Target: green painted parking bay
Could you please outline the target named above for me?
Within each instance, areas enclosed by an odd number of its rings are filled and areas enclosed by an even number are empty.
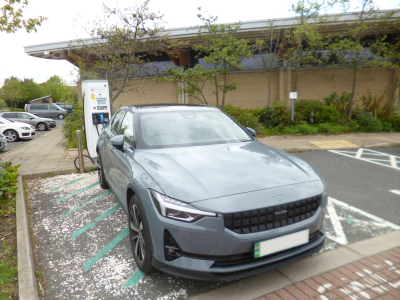
[[[31,213],[33,240],[36,249],[38,267],[42,270],[45,294],[45,298],[52,299],[178,299],[184,299],[231,283],[195,281],[173,276],[157,271],[150,274],[144,274],[135,266],[130,245],[127,216],[111,191],[101,189],[97,182],[97,173],[75,174],[28,180],[25,183]],[[326,222],[329,239],[327,239],[323,251],[334,249],[353,242],[399,229],[398,226],[352,207],[337,199],[330,199]]]

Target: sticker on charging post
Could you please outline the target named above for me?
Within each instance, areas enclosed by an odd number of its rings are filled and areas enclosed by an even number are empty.
[[[254,248],[254,258],[258,258],[264,256],[275,253],[292,248],[305,244],[309,242],[309,229],[307,229],[302,231],[287,235],[286,235],[269,240],[255,243]]]
[[[96,98],[94,94],[95,93],[92,93],[91,98],[93,100],[97,99]]]

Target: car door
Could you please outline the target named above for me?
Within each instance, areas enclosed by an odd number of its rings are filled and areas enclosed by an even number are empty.
[[[23,113],[17,113],[17,119],[20,123],[21,122],[27,123],[35,127],[36,123],[36,120],[27,114]]]
[[[111,139],[119,134],[119,129],[123,118],[125,114],[125,110],[120,110],[115,113],[111,121],[111,125],[106,130],[105,140],[104,147],[104,156],[101,157],[104,171],[106,177],[112,189],[115,191],[117,187],[116,178],[116,174],[115,176],[116,170],[114,164],[116,159],[114,149],[115,149],[111,144]]]
[[[119,199],[125,199],[127,187],[129,183],[129,178],[131,177],[132,167],[133,154],[134,149],[132,148],[134,136],[134,127],[133,114],[131,111],[127,111],[124,116],[119,130],[119,135],[124,135],[125,144],[123,149],[118,149],[112,146],[111,151],[113,159],[112,163],[113,165],[115,179],[116,189],[116,193]]]
[[[36,108],[35,114],[36,114],[40,117],[48,117],[49,105],[44,105],[40,104],[42,105],[37,105],[37,110]]]
[[[53,105],[49,105],[49,116],[50,118],[54,118],[57,117],[60,112],[57,106]]]

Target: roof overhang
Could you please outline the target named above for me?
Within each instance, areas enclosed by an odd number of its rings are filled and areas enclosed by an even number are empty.
[[[79,46],[77,40],[72,41],[65,41],[34,45],[24,47],[25,52],[30,56],[47,59],[62,60],[66,60],[74,64],[76,62],[72,49]],[[251,41],[265,37],[267,31],[272,21],[275,30],[283,30],[292,28],[298,22],[296,18],[290,18],[271,19],[241,22],[241,27],[235,35],[239,38],[248,39]],[[327,14],[319,16],[327,20],[320,26],[320,32],[325,35],[340,32],[344,32],[347,28],[357,17],[357,12],[351,12],[340,14]],[[166,32],[169,33],[171,38],[176,39],[186,40],[192,45],[201,42],[198,36],[198,29],[190,27],[184,27],[180,28],[166,29]],[[377,21],[387,13],[394,12],[393,16],[388,20],[394,20],[400,17],[400,10],[382,10],[376,12],[376,19],[370,21],[372,22]],[[387,27],[376,33],[383,33],[388,34],[397,32],[395,28]],[[93,43],[92,39],[85,39],[84,42],[88,44]],[[319,22],[317,21],[311,21],[310,23]],[[226,23],[229,24],[236,24],[234,23]]]

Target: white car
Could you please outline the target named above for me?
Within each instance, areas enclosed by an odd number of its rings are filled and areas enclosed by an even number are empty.
[[[7,119],[3,118],[0,117],[0,133],[4,134],[4,135],[7,139],[8,142],[13,142],[18,140],[19,139],[29,139],[35,136],[35,132],[36,132],[35,128],[33,126],[26,123],[18,122],[13,122]]]

